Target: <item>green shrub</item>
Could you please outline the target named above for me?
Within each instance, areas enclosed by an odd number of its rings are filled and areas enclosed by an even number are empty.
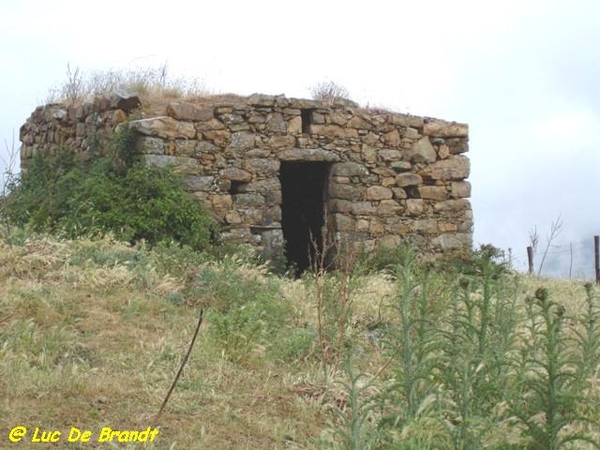
[[[55,158],[36,157],[13,188],[5,208],[5,213],[13,224],[30,227],[33,231],[56,233],[61,233],[71,238],[83,235],[112,233],[118,239],[133,242],[143,240],[151,244],[172,240],[197,250],[206,249],[216,238],[216,225],[206,210],[182,187],[181,178],[171,167],[149,167],[133,163],[127,149],[131,142],[127,135],[117,135],[117,151],[115,157],[105,157],[86,165],[77,161],[73,152],[63,151]]]
[[[279,280],[273,277],[267,277],[251,264],[230,255],[218,263],[206,264],[198,270],[193,288],[187,295],[195,298],[197,303],[209,308],[207,319],[211,337],[228,358],[237,362],[243,362],[251,359],[253,352],[262,348],[268,349],[281,328],[285,326],[286,320],[290,313],[289,303],[282,298]]]
[[[297,362],[307,357],[312,351],[316,336],[316,331],[311,328],[287,327],[280,329],[268,350],[269,356],[273,359],[283,361],[284,363]]]
[[[413,253],[416,258],[415,250],[409,245],[405,244],[403,244],[390,248],[386,247],[379,247],[374,253],[362,255],[362,257],[359,263],[361,271],[368,273],[374,273],[382,271],[386,271],[392,274],[395,274],[397,265],[404,263],[408,258],[412,258]]]
[[[502,274],[510,273],[511,269],[510,263],[507,259],[504,251],[490,244],[483,244],[476,250],[466,250],[452,253],[432,263],[433,268],[457,274],[466,275],[483,275],[487,274],[496,277]]]

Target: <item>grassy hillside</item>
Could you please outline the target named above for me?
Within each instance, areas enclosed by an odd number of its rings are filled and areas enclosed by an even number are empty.
[[[243,254],[218,258],[162,244],[150,250],[109,240],[62,240],[15,231],[0,242],[0,448],[42,448],[30,440],[35,427],[63,432],[58,444],[44,444],[51,448],[136,448],[130,443],[98,444],[97,437],[103,426],[119,430],[141,430],[159,425],[161,434],[146,449],[290,449],[352,448],[357,449],[594,448],[600,436],[598,304],[596,288],[573,282],[541,280],[503,272],[483,256],[459,273],[423,266],[408,250],[394,255],[397,265],[384,272],[371,270],[375,263],[353,265],[335,274],[307,274],[299,281],[275,276]],[[201,307],[207,310],[200,334],[182,376],[158,423],[151,422],[170,386],[191,339]],[[68,444],[65,439],[71,427],[94,432],[89,444]],[[18,445],[7,441],[9,430],[20,425],[27,427],[27,434]],[[581,436],[589,441],[568,441]]]

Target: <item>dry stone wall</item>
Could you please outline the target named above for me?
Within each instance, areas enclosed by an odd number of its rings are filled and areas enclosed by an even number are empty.
[[[466,124],[359,108],[342,102],[334,104],[256,94],[249,97],[218,97],[196,104],[178,101],[168,103],[162,114],[130,120],[129,116],[141,103],[136,96],[120,91],[108,97],[98,97],[93,102],[75,106],[49,105],[38,107],[20,130],[22,167],[36,154],[53,155],[60,148],[70,148],[89,157],[107,146],[115,129],[120,126],[128,126],[137,133],[136,150],[148,164],[164,165],[173,164],[183,173],[188,189],[213,212],[222,225],[227,239],[252,243],[272,251],[284,238],[282,183],[282,166],[293,162],[322,163],[328,168],[322,198],[313,198],[323,212],[323,224],[337,239],[346,238],[369,252],[379,245],[392,246],[408,240],[429,254],[471,246],[473,221],[470,203],[469,161],[464,154],[468,149],[468,128]]]

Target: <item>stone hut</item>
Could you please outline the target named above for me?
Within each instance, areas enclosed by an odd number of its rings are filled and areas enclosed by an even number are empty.
[[[110,96],[98,97],[91,102],[70,106],[54,104],[38,107],[20,130],[22,167],[37,153],[52,155],[60,148],[69,148],[88,156],[103,148],[118,127],[126,126],[135,131],[137,153],[149,164],[164,165],[173,164],[181,171],[188,189],[211,210],[221,224],[226,240],[252,243],[272,255],[285,246],[286,255],[302,269],[308,266],[311,242],[322,248],[322,235],[336,242],[344,240],[369,253],[379,246],[393,246],[405,241],[413,243],[425,253],[436,254],[451,250],[471,247],[473,222],[470,202],[469,161],[464,154],[468,149],[468,125],[359,107],[345,100],[332,103],[257,94],[246,97],[228,95],[210,97],[193,102],[166,101],[159,107],[143,106],[137,96],[119,91]]]

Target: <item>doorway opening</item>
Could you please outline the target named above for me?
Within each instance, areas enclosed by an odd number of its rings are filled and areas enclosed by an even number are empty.
[[[280,177],[282,192],[282,225],[287,261],[294,264],[297,276],[316,262],[316,255],[323,254],[323,238],[322,234],[325,223],[325,212],[328,202],[328,179],[331,163],[327,162],[281,162]]]

